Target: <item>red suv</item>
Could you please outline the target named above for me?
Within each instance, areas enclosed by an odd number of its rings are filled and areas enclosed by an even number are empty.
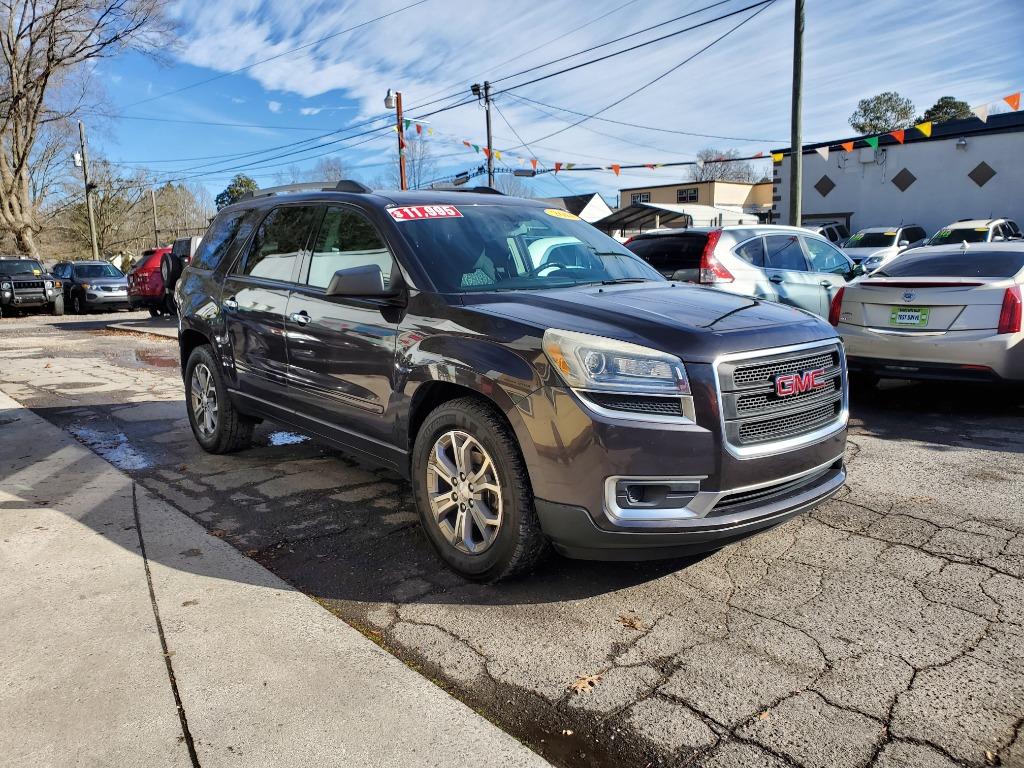
[[[154,318],[164,314],[170,314],[161,271],[161,261],[164,255],[171,252],[171,247],[162,247],[144,251],[140,260],[128,274],[128,296],[131,309],[147,309]]]

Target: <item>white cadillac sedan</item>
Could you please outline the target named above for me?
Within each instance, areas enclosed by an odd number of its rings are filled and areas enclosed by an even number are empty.
[[[880,378],[935,379],[990,381],[1024,380],[1024,334],[1022,330],[1022,285],[1024,281],[1024,243],[1019,241],[929,247],[907,251],[872,274],[851,282],[834,295],[829,319],[843,337],[851,380],[870,383]]]

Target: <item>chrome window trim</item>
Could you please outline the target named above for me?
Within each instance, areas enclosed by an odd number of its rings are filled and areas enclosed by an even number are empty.
[[[715,383],[715,392],[723,445],[728,452],[737,459],[743,460],[789,452],[824,440],[846,428],[849,418],[848,386],[845,350],[841,339],[837,336],[835,339],[722,355],[716,358],[712,365]],[[807,434],[787,439],[750,446],[733,446],[726,438],[727,431],[722,394],[722,387],[719,368],[723,362],[762,358],[817,349],[824,350],[834,348],[838,349],[840,362],[842,385],[841,411],[837,420]]]

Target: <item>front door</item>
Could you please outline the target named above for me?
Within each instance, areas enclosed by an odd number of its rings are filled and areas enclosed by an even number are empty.
[[[853,262],[844,253],[830,243],[811,237],[803,237],[804,244],[811,273],[819,286],[819,314],[827,317],[832,299],[837,291],[845,285],[847,278],[853,268]]]
[[[369,220],[354,207],[340,205],[327,208],[298,286],[294,286],[287,306],[286,331],[292,392],[300,410],[353,437],[391,443],[394,435],[388,409],[392,395],[398,319],[392,315],[393,308],[378,300],[326,295],[326,289],[337,270],[373,264],[380,267],[386,282],[396,268],[384,240]]]
[[[765,272],[775,295],[775,300],[787,304],[821,315],[821,287],[818,283],[818,278],[808,270],[808,265],[798,234],[774,234],[765,236]]]
[[[289,293],[297,275],[319,208],[307,205],[286,205],[272,209],[258,227],[248,248],[241,253],[224,281],[221,300],[227,334],[239,387],[243,393],[273,403],[280,403],[287,387],[287,349],[285,339],[285,317]]]

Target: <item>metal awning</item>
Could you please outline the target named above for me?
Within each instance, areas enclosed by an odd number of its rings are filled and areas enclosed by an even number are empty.
[[[636,203],[619,209],[592,225],[605,232],[649,229],[659,227],[685,227],[742,224],[758,224],[757,214],[745,213],[740,210],[695,204]]]

